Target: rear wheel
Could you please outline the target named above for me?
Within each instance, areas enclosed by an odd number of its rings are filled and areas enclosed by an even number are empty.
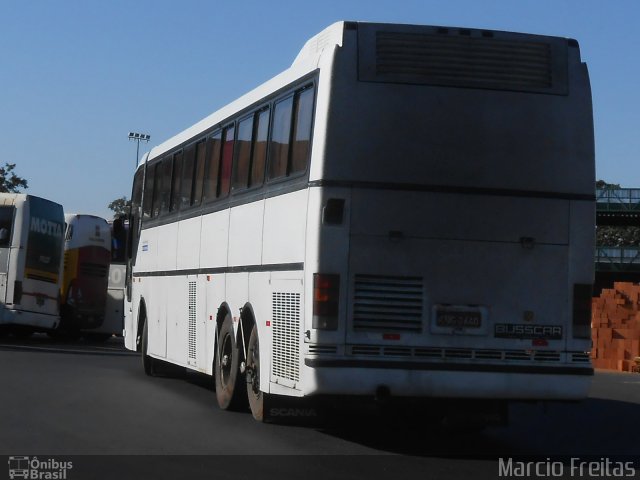
[[[142,342],[141,347],[142,359],[142,363],[145,374],[150,376],[154,376],[154,359],[148,355],[148,326],[146,320],[143,329]]]
[[[227,313],[220,330],[216,350],[214,370],[217,403],[222,410],[234,410],[238,409],[242,406],[244,382],[238,381],[240,353],[237,347],[232,323],[231,316]]]
[[[264,398],[265,394],[260,390],[260,368],[259,345],[257,326],[253,325],[248,343],[247,354],[247,396],[252,415],[258,421],[264,421]]]

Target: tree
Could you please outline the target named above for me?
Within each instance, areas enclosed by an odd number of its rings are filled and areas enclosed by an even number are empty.
[[[0,193],[18,193],[22,189],[27,189],[28,185],[27,180],[17,176],[14,172],[16,164],[5,163],[5,165],[0,168]]]
[[[127,196],[123,196],[123,197],[116,199],[109,203],[108,208],[114,212],[114,218],[117,218],[127,216],[129,212],[131,204],[131,200],[127,200]]]
[[[603,180],[597,180],[596,183],[596,189],[605,189],[609,190],[614,189],[619,189],[621,188],[619,184],[614,184],[608,183]]]

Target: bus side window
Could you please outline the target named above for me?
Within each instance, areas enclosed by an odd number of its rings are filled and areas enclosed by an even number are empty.
[[[160,192],[160,201],[158,214],[169,211],[171,187],[172,185],[171,179],[173,162],[173,156],[168,156],[161,162],[161,179],[158,188]]]
[[[199,205],[202,199],[205,168],[206,148],[206,141],[202,140],[196,144],[195,166],[194,169],[194,181],[191,198],[191,205]]]
[[[270,155],[269,178],[273,179],[286,176],[289,152],[290,139],[293,102],[293,95],[275,104],[273,126],[270,144]]]
[[[311,134],[311,129],[313,117],[313,109],[314,89],[311,87],[299,92],[296,96],[296,104],[293,136],[293,143],[291,151],[291,159],[288,174],[293,174],[306,171],[310,148]]]
[[[111,257],[112,261],[121,262],[125,260],[126,256],[126,232],[123,218],[114,218],[112,226],[112,234]]]
[[[143,189],[144,169],[139,169],[134,178],[134,183],[132,193],[131,215],[129,218],[129,231],[126,237],[125,254],[128,258],[132,258],[137,250],[139,226],[141,221],[141,204],[143,193]],[[149,169],[149,176],[151,176],[151,169]],[[151,195],[152,191],[148,193]],[[145,194],[145,200],[147,197]]]
[[[221,138],[221,133],[220,130],[207,139],[207,153],[205,173],[203,194],[205,201],[213,199],[217,197],[218,187],[218,180],[220,168]]]
[[[180,208],[184,209],[189,207],[192,203],[193,178],[194,172],[194,166],[196,145],[192,144],[186,148],[183,163],[181,187],[180,202]]]
[[[65,224],[67,225],[66,231],[65,240],[68,241],[72,240],[74,231],[73,225],[69,224]]]
[[[251,164],[250,185],[251,186],[261,185],[264,180],[264,174],[267,152],[267,144],[269,124],[269,110],[265,109],[257,114],[256,126],[254,128],[254,135]]]
[[[220,170],[219,193],[218,197],[224,197],[229,194],[231,181],[231,174],[233,155],[235,132],[235,127],[232,125],[223,130],[223,135]]]
[[[183,164],[183,153],[180,151],[173,156],[173,163],[170,199],[170,211],[177,211],[180,207],[181,203],[180,199],[181,191],[181,184]]]
[[[155,164],[153,179],[153,190],[151,212],[151,217],[153,218],[158,216],[160,212],[161,197],[162,183],[162,162]]]
[[[151,218],[152,213],[153,209],[154,193],[154,182],[156,170],[158,165],[157,164],[154,166],[148,166],[147,169],[146,178],[144,186],[143,213],[143,219],[147,219]]]
[[[234,164],[233,167],[233,189],[235,190],[247,188],[248,184],[251,154],[251,144],[253,129],[253,115],[238,123],[238,136],[236,144]]]
[[[13,207],[5,206],[0,207],[0,247],[7,247],[10,245],[13,220]]]

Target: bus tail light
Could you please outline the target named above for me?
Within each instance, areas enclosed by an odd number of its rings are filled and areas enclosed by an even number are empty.
[[[592,284],[574,284],[573,299],[573,337],[580,339],[591,339],[591,314],[592,292]]]
[[[312,326],[314,329],[329,330],[336,330],[338,325],[339,299],[339,289],[340,277],[336,274],[326,274],[314,273],[313,298],[313,313]]]
[[[22,283],[21,281],[15,281],[14,284],[14,288],[13,303],[15,304],[19,304],[21,303],[21,299],[23,294]]]

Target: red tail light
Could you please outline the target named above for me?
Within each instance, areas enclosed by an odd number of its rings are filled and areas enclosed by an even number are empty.
[[[312,326],[317,329],[332,330],[337,329],[338,322],[339,302],[339,287],[340,279],[339,275],[333,274],[324,274],[314,273],[313,304],[313,317]]]

